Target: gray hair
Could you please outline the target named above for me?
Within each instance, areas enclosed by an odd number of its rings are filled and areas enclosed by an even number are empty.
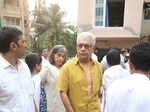
[[[49,56],[49,61],[53,66],[55,62],[54,59],[54,55],[59,52],[61,52],[61,51],[65,53],[65,59],[63,65],[67,60],[67,50],[65,46],[63,45],[55,45],[52,49]]]
[[[77,44],[80,38],[91,38],[92,42],[92,46],[95,46],[96,42],[96,38],[95,35],[89,32],[84,32],[80,33],[77,37]]]

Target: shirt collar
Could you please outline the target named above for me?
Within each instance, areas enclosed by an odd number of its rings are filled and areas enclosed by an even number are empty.
[[[46,59],[43,55],[42,58],[43,60],[47,60],[48,62],[48,58]]]
[[[121,67],[120,63],[119,65],[115,65],[109,67],[111,68],[120,68]]]
[[[78,64],[79,62],[79,58],[78,60],[77,54],[74,59],[75,64]],[[96,64],[96,61],[91,58],[92,64]]]
[[[8,67],[12,66],[5,58],[4,59],[1,53],[0,55],[0,68],[4,69]],[[18,64],[20,64],[21,63],[19,59],[18,60]]]

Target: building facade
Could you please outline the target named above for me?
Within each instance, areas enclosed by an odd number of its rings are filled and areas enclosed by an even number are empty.
[[[149,0],[78,0],[78,24],[79,30],[80,32],[84,31],[88,31],[94,33],[96,36],[96,47],[99,48],[129,48],[138,41],[143,40],[150,41],[150,17],[146,18],[145,17],[144,8],[144,4],[150,2]]]
[[[1,19],[0,17],[1,26],[13,26],[17,27],[22,30],[24,35],[27,36],[29,35],[29,17],[28,19],[29,15],[28,0],[0,0],[0,15]]]

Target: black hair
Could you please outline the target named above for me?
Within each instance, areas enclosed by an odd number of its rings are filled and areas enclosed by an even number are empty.
[[[107,62],[110,66],[111,64],[111,66],[120,64],[120,52],[116,49],[110,49],[107,54],[106,56]]]
[[[21,31],[15,27],[3,27],[1,28],[0,29],[0,52],[3,53],[7,53],[9,50],[9,46],[11,42],[14,42],[18,45],[17,43],[19,39],[19,36],[22,35],[22,31]]]
[[[148,72],[150,69],[150,43],[146,42],[141,42],[139,43],[138,43],[131,48],[129,58],[131,62],[136,70],[140,70]]]
[[[123,52],[128,52],[127,49],[123,48],[121,50],[121,54],[125,53]]]
[[[25,59],[25,61],[29,68],[32,74],[34,67],[37,65],[35,64],[40,64],[42,62],[42,58],[39,54],[35,53],[30,53],[32,54],[27,55]]]
[[[46,49],[48,50],[49,49],[45,47],[40,50],[41,54],[42,54],[43,50]]]
[[[49,60],[49,61],[53,66],[55,64],[54,59],[55,54],[61,51],[65,52],[66,55],[67,55],[67,50],[65,46],[63,45],[55,45],[52,49],[50,53]],[[67,56],[66,57],[65,55],[65,59],[63,64],[66,62],[67,58]]]

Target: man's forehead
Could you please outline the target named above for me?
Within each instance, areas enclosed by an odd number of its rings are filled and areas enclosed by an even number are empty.
[[[19,35],[18,39],[20,40],[24,40],[24,39],[23,35]]]
[[[49,50],[45,48],[46,49],[43,49],[44,52]]]
[[[79,38],[78,43],[79,45],[79,43],[90,44],[92,43],[92,39],[90,38]]]

